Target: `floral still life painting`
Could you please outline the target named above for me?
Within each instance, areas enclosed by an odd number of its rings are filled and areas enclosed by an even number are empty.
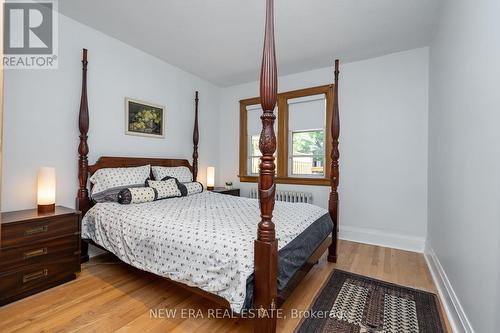
[[[126,98],[125,102],[126,106],[126,134],[162,138],[164,137],[165,126],[164,121],[164,107],[162,106],[136,100]]]

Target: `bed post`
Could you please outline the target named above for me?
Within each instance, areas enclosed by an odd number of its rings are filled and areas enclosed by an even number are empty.
[[[87,141],[88,136],[87,136],[89,125],[89,119],[87,97],[87,49],[83,48],[82,69],[82,80],[81,97],[79,113],[79,131],[80,133],[79,138],[80,140],[78,148],[79,157],[78,162],[78,168],[79,188],[77,193],[76,208],[82,212],[82,216],[87,212],[90,207],[90,202],[87,188],[88,170],[88,160],[87,156],[89,151]],[[88,243],[82,240],[81,243],[81,262],[85,262],[89,260],[88,253]]]
[[[254,307],[257,311],[257,316],[254,322],[254,333],[268,333],[276,331],[276,316],[275,312],[277,297],[277,241],[275,235],[275,227],[272,219],[275,197],[275,185],[274,181],[275,173],[274,153],[276,149],[276,139],[274,131],[274,125],[275,117],[274,112],[277,96],[277,70],[275,52],[274,33],[273,0],[266,0],[266,19],[264,45],[260,81],[260,96],[263,113],[261,117],[263,127],[260,136],[259,148],[262,154],[260,163],[259,182],[259,199],[261,214],[261,221],[258,225],[257,239],[254,245],[255,284]]]
[[[332,235],[332,242],[328,250],[328,262],[337,262],[337,250],[338,230],[339,226],[338,221],[338,205],[339,195],[337,190],[339,182],[339,148],[338,150],[339,142],[340,123],[339,116],[338,95],[339,73],[339,59],[335,60],[334,83],[334,93],[333,110],[331,128],[331,132],[332,142],[330,180],[331,189],[329,197],[329,213],[334,224]]]
[[[193,160],[192,165],[193,181],[197,181],[198,163],[198,145],[199,139],[198,118],[198,104],[199,100],[198,96],[199,94],[197,90],[195,93],[195,116],[193,134],[193,156],[192,154]]]

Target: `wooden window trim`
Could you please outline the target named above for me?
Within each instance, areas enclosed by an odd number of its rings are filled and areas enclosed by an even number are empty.
[[[334,84],[325,85],[286,92],[278,94],[277,102],[278,112],[277,152],[277,165],[278,163],[277,175],[275,179],[276,183],[281,184],[328,186],[330,185],[330,171],[332,143],[331,136],[331,124],[332,120]],[[289,119],[288,100],[296,98],[314,95],[324,94],[327,102],[326,107],[326,120],[325,175],[321,178],[299,177],[292,177],[288,176],[288,143]],[[260,104],[260,97],[255,97],[246,99],[240,100],[240,134],[239,177],[241,182],[258,182],[258,176],[249,175],[247,168],[248,145],[247,140],[248,135],[247,106]]]

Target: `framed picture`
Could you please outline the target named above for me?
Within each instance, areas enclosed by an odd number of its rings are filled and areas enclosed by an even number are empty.
[[[125,126],[125,133],[128,135],[134,135],[152,137],[163,138],[165,134],[165,110],[164,106],[157,105],[137,100],[126,98],[125,101],[125,108],[126,114],[125,119],[126,121]]]

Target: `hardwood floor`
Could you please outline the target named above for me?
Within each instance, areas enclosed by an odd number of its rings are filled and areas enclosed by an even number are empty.
[[[159,277],[135,269],[106,255],[95,258],[83,265],[81,274],[76,280],[0,308],[0,332],[116,332],[252,332],[251,320],[239,319],[220,319],[208,318],[209,310],[218,307],[201,297],[188,292]],[[284,313],[290,313],[292,308],[303,310],[308,309],[317,292],[334,268],[340,269],[402,285],[437,293],[431,277],[422,254],[345,241],[339,241],[339,259],[337,264],[327,263],[325,254],[318,263],[309,273],[283,306]],[[278,320],[278,332],[293,332],[300,319]],[[182,313],[182,309],[194,309],[197,318],[186,318],[188,313]],[[166,310],[177,311],[174,318],[167,318]]]

